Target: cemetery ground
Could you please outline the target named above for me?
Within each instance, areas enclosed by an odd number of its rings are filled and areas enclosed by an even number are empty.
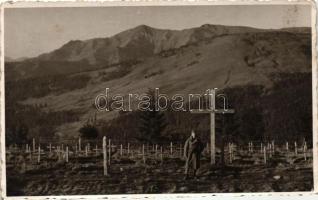
[[[86,147],[84,151],[77,151],[67,150],[66,155],[64,150],[52,148],[51,153],[46,150],[41,150],[40,158],[36,152],[17,150],[6,153],[6,163],[7,196],[66,195],[83,195],[161,193],[208,193],[231,192],[273,192],[310,191],[313,187],[312,149],[304,151],[300,147],[296,151],[292,149],[287,150],[283,147],[272,150],[270,145],[261,150],[259,146],[245,148],[236,146],[225,150],[225,165],[220,165],[220,150],[217,148],[216,165],[210,166],[209,152],[205,148],[201,160],[201,166],[197,179],[184,180],[184,167],[185,161],[182,157],[182,148],[172,148],[168,146],[162,150],[156,146],[147,150],[139,148],[128,150],[122,147],[117,151],[112,152],[111,157],[107,157],[107,175],[104,175],[103,152],[98,150],[90,149]],[[109,156],[109,150],[106,154]]]

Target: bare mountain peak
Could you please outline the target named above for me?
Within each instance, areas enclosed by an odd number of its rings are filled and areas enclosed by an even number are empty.
[[[206,23],[208,24],[204,24],[199,27],[204,28],[218,27],[225,27],[222,25],[210,24]]]
[[[148,34],[146,35],[151,35],[155,32],[161,29],[156,29],[147,25],[140,25],[135,27],[119,33],[116,35],[115,34],[115,38],[117,36],[122,37],[132,37],[134,35],[143,35]]]
[[[143,24],[121,32],[111,37],[100,38],[96,38],[80,41],[82,40],[72,40],[63,45],[62,47],[49,53],[43,54],[33,59],[33,61],[74,62],[88,61],[89,65],[94,66],[102,66],[114,64],[131,60],[140,60],[162,52],[178,48],[192,44],[197,44],[203,41],[210,41],[217,37],[236,34],[252,33],[278,31],[305,32],[304,30],[292,29],[270,30],[239,26],[229,26],[210,24],[204,24],[198,27],[179,30],[159,29]]]
[[[70,40],[70,41],[63,45],[62,48],[65,47],[63,48],[68,47],[72,47],[80,45],[84,42],[80,40]]]
[[[144,24],[142,24],[138,26],[133,29],[140,30],[153,30],[154,28]]]

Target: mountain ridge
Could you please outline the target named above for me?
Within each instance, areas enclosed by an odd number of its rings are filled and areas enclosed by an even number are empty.
[[[6,63],[6,92],[11,91],[11,99],[19,104],[31,106],[44,105],[43,112],[69,112],[80,111],[79,121],[73,122],[67,122],[57,127],[56,131],[68,136],[74,135],[83,124],[97,109],[93,106],[95,97],[101,93],[107,88],[111,88],[112,93],[121,94],[135,93],[140,94],[146,92],[148,88],[158,87],[164,93],[168,95],[179,94],[191,94],[202,93],[207,89],[216,87],[220,89],[253,85],[258,85],[270,89],[275,81],[273,74],[281,74],[306,73],[311,72],[311,37],[309,29],[263,30],[232,27],[231,29],[222,26],[204,25],[203,26],[183,31],[155,30],[150,27],[142,26],[119,33],[111,38],[97,39],[92,39],[85,42],[79,41],[71,41],[52,54],[17,63]],[[98,118],[106,121],[118,117],[118,111],[98,112]],[[77,59],[85,57],[90,58],[92,63],[87,60]],[[96,64],[96,60],[100,62]]]
[[[86,40],[72,40],[66,43],[56,50],[31,58],[18,62],[12,62],[8,68],[8,77],[12,77],[16,79],[45,76],[57,74],[65,74],[76,73],[90,70],[99,69],[126,62],[138,62],[163,52],[171,51],[192,45],[197,45],[201,42],[208,42],[218,37],[234,35],[242,35],[268,33],[282,33],[296,35],[309,33],[310,28],[304,28],[270,29],[260,29],[248,27],[236,26],[229,26],[205,24],[199,27],[180,30],[158,29],[145,25],[141,25],[134,28],[123,31],[110,37],[100,38],[94,38]]]
[[[141,40],[147,44],[143,46],[138,46],[139,50],[144,50],[143,54],[138,54],[133,56],[145,57],[167,50],[184,46],[210,38],[228,34],[234,34],[258,32],[263,32],[284,30],[288,32],[299,30],[298,28],[276,29],[262,29],[240,26],[229,26],[205,24],[199,27],[189,28],[180,30],[162,29],[155,28],[145,25],[141,25],[118,33],[112,36],[103,38],[94,38],[86,40],[72,40],[56,50],[39,56],[40,60],[51,60],[53,59],[67,61],[79,61],[87,58],[89,64],[98,64],[106,61],[109,64],[118,63],[129,59],[122,58],[121,54],[125,54],[121,51],[125,48],[133,48],[135,43],[137,43]],[[76,52],[72,51],[72,54],[71,58],[62,59],[58,54],[68,52],[68,49],[74,47]],[[99,54],[112,52],[113,55],[108,58],[110,59],[102,59],[98,58]],[[95,53],[95,55],[85,55],[89,49]],[[108,49],[108,50],[100,52],[100,49]],[[300,31],[304,31],[303,27]],[[131,56],[125,55],[131,57]]]

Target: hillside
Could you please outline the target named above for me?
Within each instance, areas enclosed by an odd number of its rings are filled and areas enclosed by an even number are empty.
[[[291,35],[307,35],[311,32],[309,28],[289,28],[278,30],[265,30],[246,27],[236,27],[206,24],[200,27],[182,30],[165,30],[153,28],[145,25],[141,25],[132,29],[119,33],[111,37],[103,38],[97,38],[84,41],[77,40],[71,41],[65,44],[60,48],[51,52],[43,54],[37,57],[22,60],[14,62],[9,59],[10,63],[10,70],[7,74],[12,74],[13,79],[58,74],[67,74],[108,67],[111,65],[134,60],[140,61],[164,51],[182,48],[187,46],[209,41],[219,37],[234,35],[238,36],[250,33],[268,33],[283,32]]]
[[[181,30],[161,30],[143,25],[120,33],[108,38],[100,38],[83,41],[71,41],[54,51],[20,62],[6,63],[6,87],[12,87],[5,89],[17,94],[11,94],[11,98],[17,99],[19,104],[26,105],[46,105],[42,110],[46,112],[59,111],[70,111],[79,112],[79,120],[74,122],[58,124],[55,131],[68,136],[74,136],[85,121],[97,111],[92,105],[96,96],[104,91],[106,87],[110,89],[112,94],[143,93],[149,88],[159,87],[161,92],[170,95],[176,94],[201,93],[207,89],[217,87],[221,89],[247,85],[261,85],[267,88],[271,88],[273,84],[273,74],[282,73],[311,73],[311,37],[309,28],[299,28],[275,30],[263,30],[246,27],[231,27],[207,24],[196,28]],[[97,117],[102,121],[106,121],[118,116],[118,112],[100,112]]]

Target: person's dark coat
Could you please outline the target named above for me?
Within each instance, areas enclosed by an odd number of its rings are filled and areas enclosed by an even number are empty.
[[[189,167],[191,167],[195,170],[197,170],[200,166],[200,160],[201,154],[204,148],[203,144],[202,143],[199,139],[198,137],[194,138],[190,136],[185,143],[184,150],[184,155],[186,159],[186,173],[188,173]]]

